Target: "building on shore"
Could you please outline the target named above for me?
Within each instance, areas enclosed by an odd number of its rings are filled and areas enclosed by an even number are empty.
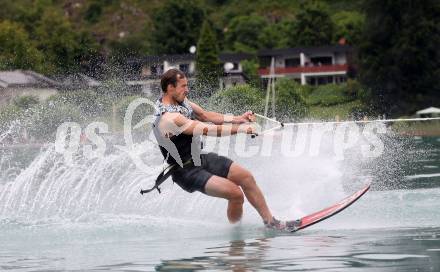
[[[256,53],[260,66],[258,73],[262,81],[264,87],[270,78],[275,78],[286,77],[291,78],[304,85],[319,85],[332,83],[336,84],[346,82],[348,76],[353,70],[350,64],[351,55],[353,50],[352,47],[345,45],[336,45],[332,46],[307,47],[261,50]],[[159,79],[161,74],[171,68],[178,68],[187,74],[190,82],[194,80],[196,75],[196,58],[195,54],[181,54],[179,55],[147,56],[141,58],[131,59],[128,64],[131,71],[134,71],[127,82],[128,85],[140,88],[143,93],[151,94],[159,92]],[[242,68],[242,61],[251,59],[253,55],[245,53],[221,53],[219,56],[220,61],[224,68],[222,76],[219,81],[219,88],[226,88],[239,84],[243,84],[247,82],[247,77]]]
[[[40,100],[44,100],[48,98],[48,97],[57,93],[60,86],[58,82],[53,80],[38,73],[31,71],[17,70],[12,71],[0,71],[0,106],[7,104],[15,98],[21,96],[35,96]]]
[[[36,72],[27,70],[14,70],[10,71],[0,71],[0,106],[10,103],[14,98],[22,96],[33,96],[37,98],[41,101],[45,100],[49,97],[60,92],[82,90],[96,90],[103,85],[101,82],[84,74],[79,73],[60,75],[50,78]]]
[[[60,75],[55,77],[54,79],[58,82],[60,90],[66,91],[83,90],[96,90],[103,85],[100,81],[96,80],[96,79],[81,73],[70,73],[72,74]]]
[[[424,118],[429,118],[440,117],[440,108],[432,107],[430,107],[425,109],[417,111],[416,113],[417,117]]]
[[[194,81],[196,77],[196,58],[195,54],[182,54],[178,55],[147,56],[142,58],[129,60],[129,65],[132,71],[135,71],[127,82],[128,85],[140,88],[142,92],[148,94],[159,93],[160,77],[163,73],[171,68],[178,68],[186,74],[190,83]],[[246,83],[246,77],[242,69],[241,61],[252,58],[252,54],[240,53],[223,53],[218,56],[223,68],[223,73],[219,81],[219,88],[227,88],[234,85]]]
[[[352,47],[345,45],[337,45],[333,46],[309,47],[302,47],[278,49],[262,50],[257,53],[260,60],[260,65],[259,74],[262,79],[285,77],[291,78],[304,85],[314,85],[312,86],[334,83],[336,84],[346,82],[350,69],[349,62],[352,51]]]

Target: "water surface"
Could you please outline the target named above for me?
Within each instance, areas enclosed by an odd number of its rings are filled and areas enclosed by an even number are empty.
[[[373,181],[373,189],[348,209],[332,218],[295,234],[286,234],[265,230],[256,212],[246,203],[243,221],[238,225],[228,225],[225,214],[226,202],[220,199],[213,199],[197,193],[189,195],[170,182],[164,185],[160,195],[156,193],[141,197],[138,189],[151,185],[159,170],[160,154],[150,145],[151,152],[143,157],[151,169],[148,175],[137,169],[125,153],[112,152],[102,159],[87,160],[79,157],[74,165],[66,165],[50,146],[35,152],[2,150],[0,189],[0,270],[21,271],[56,271],[60,270],[83,271],[144,271],[161,270],[184,271],[200,270],[265,271],[436,271],[440,271],[440,138],[412,138],[391,141],[382,157],[370,160],[359,160],[355,151],[341,162],[330,156],[305,156],[282,160],[262,157],[237,160],[253,172],[266,196],[274,214],[281,218],[300,217],[329,205],[358,189],[367,181]]]

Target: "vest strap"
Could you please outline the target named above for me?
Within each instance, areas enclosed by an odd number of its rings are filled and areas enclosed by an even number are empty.
[[[161,193],[161,191],[159,187],[162,183],[166,181],[179,166],[178,164],[171,164],[160,173],[156,179],[155,184],[152,188],[144,190],[142,188],[140,192],[143,196],[143,194],[148,193],[156,189],[157,189],[158,192]],[[183,164],[183,167],[186,167],[194,165],[192,158]]]

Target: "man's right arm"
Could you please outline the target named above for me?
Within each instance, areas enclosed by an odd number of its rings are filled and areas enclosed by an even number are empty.
[[[183,133],[189,135],[198,135],[217,136],[215,137],[223,136],[227,136],[239,133],[254,134],[255,132],[255,128],[248,124],[228,124],[218,125],[201,122],[196,120],[192,120],[185,117],[179,113],[165,113],[162,117],[159,126],[160,130],[163,135],[177,135]]]
[[[220,113],[209,111],[204,110],[201,106],[198,105],[193,102],[189,101],[190,104],[193,109],[197,119],[203,122],[211,122],[217,125],[221,125],[225,123],[240,124],[249,122],[253,122],[255,121],[255,117],[251,111],[246,112],[240,116],[226,115]]]

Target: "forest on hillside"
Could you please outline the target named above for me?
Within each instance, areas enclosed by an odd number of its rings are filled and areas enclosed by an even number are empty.
[[[232,52],[254,52],[259,49],[314,45],[324,45],[335,43],[344,36],[350,44],[355,44],[359,41],[364,19],[359,1],[312,1],[313,5],[303,1],[245,1],[231,0],[217,1],[211,0],[199,1],[187,0],[149,1],[135,0],[18,0],[5,2],[0,11],[2,36],[15,34],[15,38],[9,41],[10,45],[21,43],[26,50],[7,62],[4,59],[8,50],[6,43],[2,50],[2,66],[30,67],[48,74],[96,68],[96,61],[103,61],[115,63],[125,61],[128,57],[162,54],[175,54],[188,53],[189,46],[197,44],[202,24],[206,19],[210,22],[215,32],[220,50]]]
[[[359,68],[358,78],[371,92],[371,99],[380,111],[403,113],[408,107],[412,109],[439,101],[440,81],[440,59],[438,47],[440,43],[440,3],[435,0],[420,1],[404,0],[335,0],[280,0],[276,1],[260,0],[256,1],[244,0],[89,0],[3,0],[0,12],[0,69],[31,69],[50,76],[75,72],[81,72],[101,79],[114,76],[129,58],[151,55],[188,53],[190,46],[199,44],[202,25],[208,25],[219,52],[242,52],[253,53],[260,49],[302,46],[316,46],[334,44],[343,41],[356,49],[355,65]]]

